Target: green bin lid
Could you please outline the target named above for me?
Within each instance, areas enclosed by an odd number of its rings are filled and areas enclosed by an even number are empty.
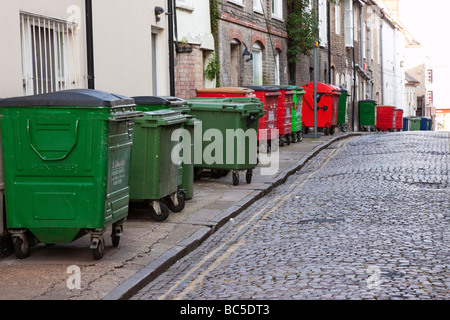
[[[142,117],[135,120],[135,123],[141,124],[143,126],[153,127],[160,126],[165,126],[184,123],[187,119],[186,116],[181,113],[181,111],[177,111],[169,109],[160,109],[162,110],[151,111],[142,113]]]
[[[0,107],[41,107],[49,106],[72,107],[113,107],[125,105],[135,105],[134,100],[131,98],[98,90],[86,89],[73,89],[71,90],[66,90],[43,94],[10,98],[4,99],[0,101]]]
[[[260,114],[262,118],[265,112],[262,104],[259,99],[253,98],[224,98],[222,99],[217,99],[216,101],[207,99],[204,101],[196,100],[188,100],[190,104],[190,111],[203,111],[226,112],[233,112],[247,114]]]

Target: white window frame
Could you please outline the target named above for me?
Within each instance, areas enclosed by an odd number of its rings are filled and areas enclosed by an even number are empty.
[[[281,0],[272,0],[272,10],[271,8],[272,18],[283,20],[283,1]]]
[[[263,53],[263,49],[261,45],[256,42],[253,46],[252,48],[253,66],[253,84],[256,85],[263,85],[263,58],[262,60]]]
[[[327,0],[318,0],[318,4],[319,22],[319,31],[320,45],[323,46],[327,45],[328,41],[327,32]]]
[[[160,63],[161,65],[159,50],[160,52],[160,36],[158,32],[154,30],[152,30],[151,35],[151,44],[152,72],[152,91],[154,96],[156,96],[160,94],[161,86],[160,73],[161,75],[160,68]]]
[[[244,1],[242,0],[229,0],[227,1],[238,5],[244,7]]]
[[[428,84],[432,84],[433,82],[433,70],[431,69],[427,69],[426,76],[426,83]]]
[[[341,33],[341,10],[340,3],[336,3],[335,6],[335,33],[338,35],[342,34]]]
[[[264,5],[260,3],[266,1],[264,0],[253,0],[253,11],[259,13],[264,14],[263,6]]]
[[[275,50],[275,85],[279,85],[281,84],[280,69],[280,52],[279,50]]]
[[[194,9],[193,0],[177,0],[176,2],[176,6],[177,8],[181,8],[193,11]]]
[[[345,0],[345,43],[346,47],[353,47],[354,45],[354,27],[353,22],[354,24],[353,18],[354,20],[353,13],[353,0]]]
[[[37,15],[26,12],[20,12],[20,22],[22,61],[22,70],[24,95],[42,94],[51,92],[78,88],[78,68],[75,37],[75,32],[77,24],[67,21]]]

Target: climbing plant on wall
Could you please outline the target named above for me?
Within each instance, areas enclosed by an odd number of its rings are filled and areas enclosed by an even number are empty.
[[[298,62],[299,55],[305,55],[310,56],[315,42],[319,41],[318,28],[318,20],[317,9],[311,7],[309,2],[313,0],[288,0],[288,5],[289,13],[286,24],[287,30],[288,48],[287,53],[289,62]],[[328,2],[335,3],[339,3],[340,0],[328,0]]]

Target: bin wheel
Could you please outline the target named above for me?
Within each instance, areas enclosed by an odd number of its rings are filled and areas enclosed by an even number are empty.
[[[261,141],[259,144],[259,152],[265,154],[269,153],[268,152],[269,147],[267,142],[265,141]]]
[[[216,169],[212,169],[211,174],[212,178],[216,179],[220,179],[223,175],[223,171],[221,170]]]
[[[121,224],[115,223],[114,225],[113,223],[111,237],[113,247],[118,247],[123,230],[123,225]]]
[[[323,128],[323,132],[325,136],[326,136],[330,135],[330,128],[326,127],[327,128]]]
[[[202,176],[202,169],[200,168],[194,168],[194,180],[200,180]]]
[[[280,147],[282,146],[278,143],[277,143],[276,139],[272,139],[274,140],[271,141],[270,142],[269,148],[270,152],[274,152],[278,151],[279,147]],[[273,141],[274,143],[273,145],[272,142]]]
[[[329,129],[330,135],[334,135],[335,133],[335,129],[337,128],[333,126]]]
[[[289,135],[287,135],[285,139],[286,140],[286,144],[289,146],[291,143],[291,136]]]
[[[246,175],[246,180],[247,184],[251,184],[252,180],[252,176],[253,174],[252,170],[247,170]]]
[[[22,238],[17,237],[14,243],[14,252],[17,258],[20,259],[24,259],[28,257],[29,255],[29,244],[27,240],[23,240]]]
[[[104,238],[102,236],[97,238],[99,240],[97,245],[96,248],[92,249],[93,256],[95,260],[98,260],[102,259],[104,254],[105,250]]]
[[[178,202],[178,206],[175,206],[170,197],[167,197],[167,202],[165,203],[170,211],[178,213],[179,212],[183,211],[183,210],[185,206],[185,198],[182,193],[178,192],[177,195]]]
[[[160,203],[160,211],[162,211],[158,214],[155,210],[153,206],[149,202],[150,210],[150,214],[153,219],[158,222],[162,222],[166,220],[169,216],[170,212],[168,207],[163,203]]]
[[[121,237],[115,234],[112,234],[111,237],[113,247],[118,247],[120,240]]]
[[[232,177],[233,183],[234,187],[235,186],[239,185],[239,173],[237,171],[233,171]]]
[[[279,141],[279,147],[284,147],[284,142],[285,144],[284,138],[280,138]]]
[[[298,140],[299,142],[303,141],[303,133],[302,132],[298,132],[297,134],[298,136]]]

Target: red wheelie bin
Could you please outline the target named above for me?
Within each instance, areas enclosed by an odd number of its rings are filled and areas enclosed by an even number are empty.
[[[263,152],[267,151],[270,147],[274,152],[278,146],[271,144],[272,139],[277,139],[277,137],[272,136],[272,130],[277,128],[277,121],[278,99],[281,94],[278,87],[270,86],[244,86],[249,89],[254,90],[254,94],[263,104],[264,109],[266,112],[264,116],[260,120],[259,124],[258,141],[260,148]]]
[[[381,105],[377,107],[377,114],[376,129],[379,131],[391,131],[391,132],[395,130],[396,122],[395,111],[393,111],[397,108],[393,106]]]
[[[403,131],[403,115],[404,111],[401,109],[395,109],[395,130],[398,131]]]
[[[337,125],[338,112],[339,108],[339,101],[341,93],[340,88],[330,85],[321,83],[317,83],[317,128],[323,131],[325,135],[332,135],[335,133],[335,129]],[[305,134],[309,132],[309,128],[314,127],[314,83],[312,82],[302,86],[306,92],[303,96],[303,100],[302,121]]]
[[[277,120],[277,127],[279,131],[279,144],[282,148],[285,144],[290,145],[291,142],[293,142],[292,135],[292,112],[295,103],[293,99],[296,93],[291,87],[287,86],[278,86],[280,94],[278,97]]]

